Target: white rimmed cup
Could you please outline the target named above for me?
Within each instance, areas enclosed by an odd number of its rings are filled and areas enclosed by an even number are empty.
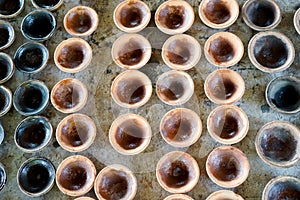
[[[194,92],[194,83],[191,77],[188,73],[181,71],[171,70],[160,75],[158,78],[156,85],[156,93],[160,100],[165,103],[169,105],[181,105],[187,102],[193,96]]]
[[[282,17],[282,15],[280,7],[276,2],[277,1],[269,0],[247,0],[244,4],[242,8],[242,15],[243,19],[248,26],[253,29],[257,31],[265,31],[273,29],[278,26],[281,21]]]
[[[196,65],[199,61],[201,57],[201,47],[198,41],[193,37],[186,34],[180,34],[172,36],[166,40],[162,48],[162,53],[161,53],[163,60],[167,66],[175,70],[186,70],[190,69]]]
[[[298,113],[300,110],[300,78],[299,78],[295,76],[280,76],[271,80],[267,86],[266,90],[265,91],[265,97],[268,104],[272,109],[278,112],[287,114],[291,114]]]
[[[209,115],[207,119],[207,128],[209,133],[212,138],[219,142],[223,144],[234,144],[240,142],[247,134],[249,127],[249,121],[247,116],[245,112],[241,109],[235,106],[229,105],[223,105],[214,109]]]
[[[161,31],[166,34],[173,35],[183,33],[187,31],[192,25],[194,22],[195,15],[192,7],[188,2],[180,0],[170,0],[161,4],[157,9],[155,15],[155,21],[157,28]]]
[[[156,169],[156,177],[161,187],[165,190],[171,193],[186,193],[190,191],[195,187],[198,182],[200,174],[200,170],[197,162],[192,156],[187,153],[179,151],[172,151],[172,152],[165,154],[158,162]],[[174,177],[174,173],[176,174]]]
[[[0,191],[5,187],[7,179],[7,175],[4,167],[2,163],[0,163]]]
[[[114,42],[111,50],[111,54],[113,59],[116,64],[122,68],[131,70],[138,69],[146,65],[149,60],[150,60],[152,51],[150,42],[144,36],[137,34],[125,34],[121,36]]]
[[[63,4],[64,0],[47,1],[41,0],[31,0],[32,5],[36,8],[42,9],[46,9],[50,11],[54,11],[56,10]]]
[[[295,13],[294,15],[293,22],[295,28],[299,35],[300,33],[300,7]]]
[[[150,9],[147,4],[142,1],[138,0],[125,0],[120,3],[117,6],[114,11],[113,19],[116,26],[122,31],[129,33],[134,33],[138,32],[142,30],[147,26],[150,21],[151,17],[151,13]]]
[[[109,131],[109,141],[113,148],[118,152],[124,155],[135,155],[140,153],[146,149],[149,144],[151,140],[152,133],[150,125],[146,119],[139,115],[133,114],[124,114],[115,119],[112,124]]]
[[[0,52],[0,61],[1,71],[0,84],[2,84],[6,82],[13,76],[15,69],[14,61],[12,59],[8,54]]]
[[[50,98],[51,102],[55,109],[63,113],[74,113],[80,111],[86,104],[88,97],[88,91],[86,87],[82,82],[77,79],[71,78],[67,78],[62,80],[55,84],[51,91]]]
[[[239,15],[239,6],[237,1],[235,0],[224,0],[220,1],[210,0],[202,0],[200,4],[198,12],[200,17],[200,18],[204,24],[212,28],[219,29],[223,29],[228,27],[232,25],[237,19]]]
[[[279,176],[270,180],[265,187],[262,194],[262,200],[281,199],[299,199],[300,193],[300,179],[295,177],[289,176]]]
[[[204,49],[204,53],[206,58],[209,62],[215,66],[222,67],[228,67],[236,65],[242,58],[244,53],[244,46],[242,42],[239,37],[232,33],[228,32],[218,32],[209,37],[209,39],[205,42]]]
[[[52,140],[53,128],[50,122],[47,118],[40,116],[30,116],[21,121],[18,125],[15,130],[14,137],[14,141],[17,147],[21,150],[26,153],[34,153],[43,150],[51,141]]]
[[[245,90],[245,84],[243,78],[236,72],[232,70],[224,69],[220,69],[222,70],[216,70],[209,75],[206,79],[204,85],[204,90],[207,97],[213,102],[219,105],[226,104],[232,104],[236,102],[241,99],[244,94]]]
[[[94,188],[95,193],[98,199],[101,200],[117,199],[124,200],[133,200],[137,192],[137,180],[135,176],[132,171],[123,165],[118,164],[114,164],[106,167],[101,170],[97,176],[95,181]],[[119,185],[121,187],[114,187],[115,185]]]
[[[0,7],[5,9],[0,9],[0,18],[13,18],[17,16],[23,11],[25,3],[25,0],[4,0],[2,1],[1,2]],[[9,8],[8,10],[4,10],[7,8]]]
[[[242,184],[247,178],[249,174],[250,167],[248,159],[242,151],[235,147],[229,146],[220,146],[212,151],[208,156],[206,163],[206,171],[210,179],[216,184],[222,187],[227,188],[233,188],[238,186]]]
[[[89,36],[97,29],[99,22],[98,15],[96,11],[90,7],[86,6],[80,6],[82,5],[71,8],[64,17],[64,21],[63,22],[65,30],[71,35],[73,36],[80,37],[85,37]]]
[[[161,135],[166,142],[171,145],[177,147],[188,147],[192,145],[198,141],[201,135],[202,131],[202,122],[199,116],[193,111],[189,109],[185,108],[175,108],[166,113],[161,120],[160,125],[160,131]]]
[[[15,39],[15,32],[13,27],[10,23],[3,20],[0,20],[0,50],[3,50],[11,46]]]
[[[123,72],[116,77],[112,83],[111,88],[111,94],[112,98],[119,106],[127,108],[137,108],[142,106],[147,103],[150,98],[152,94],[152,85],[151,81],[148,77],[148,76],[141,72],[136,70],[128,70],[124,72]]]
[[[83,195],[90,191],[93,188],[96,175],[96,168],[91,160],[84,156],[79,155],[76,155],[65,158],[59,165],[57,169],[55,178],[57,186],[61,192],[67,195],[75,197]]]
[[[268,123],[261,127],[256,136],[255,145],[257,153],[262,160],[267,164],[272,166],[284,168],[294,166],[300,159],[300,130],[294,125],[288,122],[282,121],[273,121]]]
[[[92,49],[90,45],[84,40],[80,38],[70,38],[61,42],[56,48],[54,54],[54,60],[55,64],[61,71],[69,73],[76,73],[81,71],[88,67],[92,59]]]
[[[293,44],[288,37],[283,34],[279,32],[269,31],[265,31],[267,32],[262,32],[258,33],[252,37],[248,44],[248,52],[249,58],[252,64],[258,69],[264,72],[271,73],[279,72],[285,70],[290,67],[290,65],[294,62],[295,54],[295,50]]]
[[[70,152],[79,152],[83,151],[87,149],[91,146],[95,139],[97,133],[97,129],[95,123],[89,116],[83,114],[75,113],[77,114],[72,114],[67,116],[63,119],[61,120],[56,129],[56,139],[60,146],[64,149]]]
[[[165,198],[164,200],[192,200],[194,199],[184,194],[174,194],[172,195],[171,195]]]
[[[13,99],[11,90],[5,86],[4,85],[0,85],[0,96],[1,102],[0,100],[1,106],[0,113],[0,117],[4,116],[5,114],[9,112],[9,111],[12,106]]]
[[[44,195],[49,192],[52,188],[54,184],[55,180],[55,168],[51,161],[45,158],[41,157],[32,157],[24,162],[20,167],[17,174],[17,182],[20,190],[26,195],[30,197],[38,197]]]

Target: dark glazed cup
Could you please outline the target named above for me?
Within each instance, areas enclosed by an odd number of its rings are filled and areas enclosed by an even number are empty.
[[[15,32],[13,26],[8,22],[1,20],[0,21],[0,50],[3,50],[11,46],[15,39]]]
[[[30,80],[24,82],[18,86],[14,93],[13,98],[13,104],[15,109],[22,115],[26,116],[39,114],[43,112],[46,108],[48,106],[49,98],[49,91],[47,87],[42,81],[36,80]]]
[[[21,166],[18,171],[17,178],[18,185],[21,191],[25,194],[31,197],[38,197],[47,193],[51,190],[54,184],[55,178],[55,168],[51,161],[45,158],[39,157],[34,157],[25,161]]]
[[[11,18],[15,17],[21,13],[24,7],[25,1],[26,0],[2,0],[0,3],[0,18]]]
[[[279,76],[281,77],[277,77],[270,81],[266,89],[265,93],[265,97],[268,104],[275,111],[287,114],[292,114],[296,113],[300,111],[300,80],[298,77],[292,76]]]
[[[53,14],[50,12],[46,10],[35,10],[26,15],[23,19],[21,25],[21,31],[24,37],[27,39],[34,41],[41,42],[49,39],[54,34],[56,27],[56,20]]]
[[[31,2],[35,8],[46,9],[50,11],[54,11],[56,10],[63,4],[64,0],[31,0]]]
[[[281,9],[280,8],[278,4],[273,0],[249,0],[244,3],[244,4],[242,8],[242,13],[243,19],[248,26],[253,29],[259,31],[265,31],[273,29],[278,26],[281,21],[282,17]]]
[[[0,191],[5,187],[7,179],[7,175],[4,167],[2,163],[0,163]]]
[[[10,89],[3,85],[0,85],[0,117],[5,115],[10,109],[12,105],[12,94]]]
[[[8,54],[0,52],[0,69],[1,67],[0,75],[0,84],[2,84],[8,81],[13,75],[15,70],[15,66],[13,61],[11,57]]]

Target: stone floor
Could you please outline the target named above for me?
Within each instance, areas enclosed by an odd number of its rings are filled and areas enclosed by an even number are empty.
[[[16,71],[12,79],[4,84],[14,91],[19,84],[28,79],[38,79],[44,81],[50,90],[59,80],[68,77],[73,77],[77,78],[87,85],[89,90],[89,99],[87,104],[81,112],[87,114],[93,118],[97,124],[98,134],[94,143],[89,149],[78,154],[88,156],[94,163],[98,172],[106,165],[116,163],[123,163],[133,170],[138,180],[138,192],[135,199],[147,200],[162,199],[168,195],[159,185],[155,177],[155,167],[158,160],[167,152],[178,149],[169,146],[162,139],[159,133],[158,127],[160,120],[165,113],[173,107],[161,103],[154,92],[149,102],[141,108],[132,110],[122,109],[114,103],[110,96],[110,85],[112,81],[122,70],[111,61],[110,50],[114,40],[123,33],[114,26],[112,18],[114,8],[122,0],[65,0],[63,6],[53,14],[57,17],[58,26],[55,35],[44,43],[49,49],[51,55],[48,66],[40,73],[33,75],[26,74]],[[300,75],[299,67],[300,37],[296,32],[292,24],[294,12],[300,5],[298,0],[277,0],[283,12],[283,20],[275,30],[283,33],[289,37],[295,45],[296,55],[294,64],[284,72],[273,74],[267,74],[258,70],[251,64],[246,51],[243,58],[237,65],[230,68],[240,73],[246,82],[246,91],[242,99],[235,104],[244,110],[249,117],[250,125],[248,134],[244,140],[234,146],[239,148],[247,155],[251,167],[250,174],[246,182],[232,190],[247,199],[260,199],[264,187],[269,180],[280,175],[290,175],[300,178],[300,163],[288,169],[281,169],[268,166],[256,154],[254,143],[256,134],[260,127],[266,123],[275,120],[283,120],[288,121],[300,127],[299,114],[287,115],[277,113],[269,108],[264,98],[264,92],[267,84],[272,78],[282,75]],[[100,22],[97,30],[92,36],[85,38],[93,48],[93,61],[87,69],[77,74],[69,74],[61,72],[54,64],[53,53],[56,46],[63,40],[70,37],[65,31],[62,23],[64,14],[71,8],[79,4],[90,6],[98,12]],[[188,72],[193,78],[195,85],[195,93],[190,101],[182,106],[190,108],[197,112],[202,119],[204,128],[200,140],[190,148],[180,149],[189,153],[197,159],[201,172],[199,183],[188,195],[197,200],[204,199],[212,192],[222,189],[213,183],[208,177],[205,170],[205,162],[208,154],[215,148],[222,145],[213,140],[209,135],[206,128],[206,120],[208,115],[217,105],[209,101],[203,90],[203,86],[206,76],[217,68],[208,63],[203,55],[199,63]],[[5,130],[5,140],[0,146],[0,160],[4,165],[8,174],[8,179],[5,187],[0,193],[0,199],[4,200],[19,199],[31,199],[19,191],[16,178],[17,171],[22,162],[33,156],[43,156],[49,158],[57,167],[63,159],[74,154],[63,150],[54,139],[48,147],[40,152],[32,154],[23,153],[16,147],[13,139],[15,127],[24,117],[19,114],[12,108],[6,116],[1,118],[1,122]],[[129,112],[138,113],[148,119],[152,127],[153,137],[150,145],[144,152],[136,156],[122,156],[112,149],[108,141],[108,129],[114,118],[123,113]],[[147,74],[155,85],[158,75],[169,70],[164,64],[160,56],[161,45],[169,37],[163,34],[156,28],[152,18],[150,25],[141,33],[149,39],[154,49],[151,61],[140,70]],[[195,23],[187,33],[195,37],[203,47],[209,36],[219,31],[207,27],[199,20],[198,11],[199,1],[187,0],[194,7],[195,15]],[[17,17],[9,20],[14,26],[17,36],[16,40],[10,48],[4,51],[12,56],[18,47],[26,41],[21,34],[19,29],[22,18],[29,12],[34,9],[29,0],[26,0],[25,10]],[[243,42],[246,50],[248,42],[256,32],[247,27],[240,15],[236,23],[226,30],[238,35]],[[50,104],[43,115],[49,118],[55,128],[59,122],[65,115],[56,111]],[[47,195],[35,199],[75,199],[62,194],[55,185]],[[153,12],[164,1],[152,0],[145,0]],[[95,197],[94,192],[90,191],[87,196]],[[240,9],[245,0],[239,0]]]

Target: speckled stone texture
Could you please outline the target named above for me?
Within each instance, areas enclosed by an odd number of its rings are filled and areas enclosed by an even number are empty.
[[[124,34],[113,25],[113,11],[115,7],[122,0],[66,0],[62,7],[54,13],[57,19],[57,30],[52,38],[44,43],[49,49],[51,55],[47,67],[40,73],[33,75],[26,74],[16,71],[12,79],[4,84],[14,91],[19,84],[28,79],[38,79],[44,81],[50,90],[59,80],[68,77],[77,78],[87,85],[89,92],[89,99],[87,104],[81,112],[93,117],[97,125],[98,133],[94,143],[89,149],[78,154],[86,156],[94,162],[98,172],[106,165],[115,163],[124,164],[134,171],[138,181],[138,190],[135,200],[158,200],[170,195],[161,188],[156,180],[155,173],[156,163],[164,154],[173,150],[179,150],[189,152],[198,161],[201,172],[200,180],[197,185],[188,195],[197,200],[205,199],[212,192],[222,189],[212,182],[208,177],[205,170],[205,162],[208,155],[213,149],[221,145],[213,140],[209,135],[206,128],[206,120],[208,115],[217,105],[209,101],[204,92],[203,87],[206,76],[217,68],[207,62],[203,54],[199,63],[192,69],[187,71],[193,78],[195,85],[195,93],[191,100],[183,106],[194,110],[199,114],[203,122],[204,129],[200,140],[190,148],[180,149],[173,148],[165,143],[159,133],[159,122],[163,115],[172,108],[160,102],[154,91],[149,102],[141,108],[130,110],[119,107],[112,100],[110,96],[110,85],[113,79],[123,70],[114,64],[110,55],[111,46],[116,38]],[[275,77],[282,75],[300,75],[299,67],[300,37],[296,32],[293,26],[293,16],[296,10],[300,5],[298,0],[277,0],[283,12],[283,20],[276,29],[289,37],[295,45],[296,55],[294,64],[286,71],[274,74],[267,74],[258,70],[251,64],[246,51],[243,58],[237,65],[229,68],[240,73],[245,80],[246,92],[242,99],[235,104],[246,112],[249,118],[250,124],[248,135],[239,143],[233,146],[237,147],[243,151],[249,159],[251,168],[249,177],[244,184],[232,190],[247,199],[260,199],[264,187],[270,179],[280,175],[290,175],[300,178],[300,163],[293,167],[286,169],[273,168],[265,164],[256,154],[254,142],[256,134],[260,127],[266,123],[275,120],[286,120],[300,127],[299,114],[287,115],[277,113],[269,108],[264,97],[265,88],[269,81]],[[63,73],[54,65],[53,54],[56,46],[63,40],[72,37],[65,32],[62,21],[64,14],[71,8],[77,5],[87,5],[95,9],[99,15],[99,27],[92,36],[85,38],[93,48],[93,59],[89,67],[80,73],[74,74]],[[23,153],[17,148],[14,142],[14,131],[16,126],[24,117],[19,114],[12,108],[6,116],[0,119],[6,133],[4,142],[0,147],[0,159],[8,172],[8,180],[6,186],[0,193],[0,200],[24,199],[31,199],[20,192],[17,184],[17,171],[23,161],[33,156],[43,156],[49,158],[57,167],[63,159],[74,154],[63,150],[54,139],[48,147],[40,152],[32,154]],[[111,123],[118,115],[129,112],[137,113],[143,116],[149,121],[153,131],[153,136],[150,146],[142,153],[135,156],[124,156],[117,153],[110,145],[108,139],[108,131]],[[141,34],[149,39],[153,48],[153,55],[149,63],[140,70],[152,79],[154,89],[158,75],[171,69],[164,65],[160,55],[162,44],[169,36],[163,34],[155,27],[153,17],[150,24]],[[198,6],[200,2],[189,0],[195,11],[195,23],[187,33],[195,37],[203,47],[205,42],[212,34],[220,31],[209,28],[202,23],[198,15]],[[19,31],[22,18],[29,12],[35,9],[28,0],[26,0],[25,10],[16,18],[8,20],[12,23],[16,31],[16,40],[10,48],[4,51],[12,56],[18,47],[26,41]],[[240,14],[237,22],[224,31],[229,31],[239,36],[243,42],[246,50],[249,40],[256,32],[247,27]],[[61,119],[67,115],[57,112],[50,103],[48,108],[42,115],[48,117],[55,128]],[[75,199],[62,194],[55,185],[50,192],[44,196],[36,199]],[[146,0],[153,14],[158,6],[165,1],[151,0]],[[86,195],[95,198],[93,190]],[[239,0],[240,10],[245,1]]]

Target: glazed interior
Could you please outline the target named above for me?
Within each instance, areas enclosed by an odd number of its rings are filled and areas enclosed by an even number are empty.
[[[208,51],[211,55],[214,60],[214,62],[219,64],[222,63],[231,61],[235,56],[236,53],[233,45],[230,40],[227,39],[221,36],[218,37],[213,39],[210,43]]]
[[[1,55],[0,56],[0,69],[1,67],[0,76],[0,81],[2,82],[7,80],[12,74],[14,70],[13,68],[13,64],[12,61],[5,56]]]
[[[3,0],[1,1],[0,2],[0,14],[3,15],[13,15],[13,14],[18,12],[21,9],[22,5],[22,1],[20,0]]]
[[[192,52],[196,52],[195,46],[191,43],[185,38],[181,38],[183,39],[177,39],[170,42],[164,51],[166,51],[166,55],[165,56],[170,63],[177,65],[186,65],[190,63],[192,58],[194,57]]]
[[[231,18],[232,14],[231,12],[232,12],[229,6],[230,5],[227,5],[226,1],[221,1],[211,0],[207,2],[207,3],[204,7],[203,12],[206,18],[211,22],[215,24],[221,24],[226,22]]]
[[[79,42],[74,42],[70,44],[65,44],[60,50],[58,53],[57,58],[58,63],[63,67],[66,68],[73,69],[78,67],[88,59],[89,58],[85,58],[88,56],[87,50],[84,45]]]
[[[40,7],[43,8],[48,9],[53,7],[57,5],[60,1],[61,0],[34,0],[34,3]]]
[[[141,62],[144,57],[145,50],[144,46],[139,39],[130,38],[127,43],[123,44],[121,48],[120,46],[118,53],[117,54],[117,58],[121,64],[130,66],[135,65],[136,65]]]
[[[290,180],[284,180],[277,182],[269,189],[267,197],[268,200],[273,200],[290,199],[298,199],[300,195],[300,184],[294,181]]]

